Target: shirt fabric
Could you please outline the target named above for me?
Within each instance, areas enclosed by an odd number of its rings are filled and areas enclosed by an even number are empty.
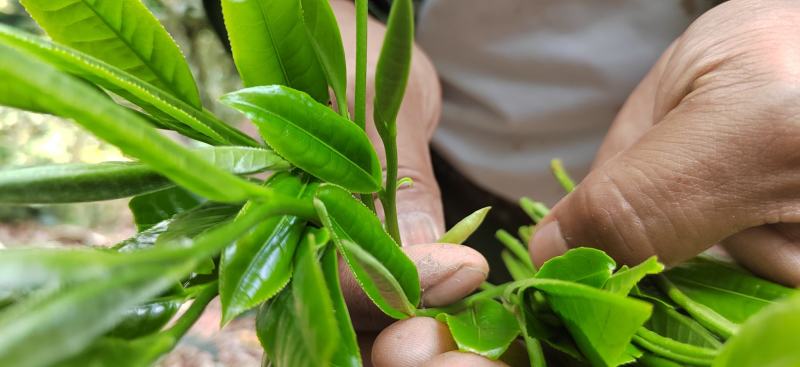
[[[426,0],[418,13],[417,41],[431,58],[439,73],[443,88],[443,114],[432,144],[434,148],[469,179],[489,191],[512,201],[526,195],[552,205],[563,193],[550,174],[549,163],[552,158],[562,158],[568,170],[577,178],[584,176],[610,124],[626,98],[666,48],[708,4],[678,0]]]

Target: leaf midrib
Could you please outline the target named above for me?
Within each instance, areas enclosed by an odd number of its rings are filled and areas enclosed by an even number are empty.
[[[330,145],[325,141],[312,134],[305,129],[294,123],[289,119],[285,118],[282,116],[259,106],[253,103],[243,101],[243,103],[268,115],[272,116],[281,120],[312,139],[332,152],[337,156],[356,167],[364,176],[368,177],[370,182],[376,183],[372,180],[373,176],[362,167]]]
[[[281,52],[277,46],[272,30],[270,26],[270,21],[266,14],[265,10],[266,11],[264,3],[260,1],[257,1],[259,12],[263,21],[273,50],[275,53],[277,61],[287,85],[291,86],[293,85],[291,81],[287,72],[281,56]]]
[[[175,87],[172,82],[167,80],[155,69],[149,64],[142,54],[140,54],[136,48],[126,39],[122,35],[118,30],[111,26],[111,24],[97,11],[85,0],[77,0],[82,3],[93,13],[94,13],[101,22],[116,35],[119,40],[126,46],[157,79],[174,93],[181,96],[183,98],[185,98],[180,91],[174,89]],[[155,46],[155,34],[153,37],[153,46],[155,50]],[[124,3],[121,8],[124,9]]]

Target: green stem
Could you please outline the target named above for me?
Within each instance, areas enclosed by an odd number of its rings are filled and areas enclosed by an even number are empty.
[[[215,281],[204,287],[203,291],[200,291],[190,307],[166,333],[174,337],[176,342],[185,335],[185,334],[191,327],[197,321],[208,304],[217,295],[218,291],[217,282]]]
[[[491,288],[469,296],[458,302],[448,306],[436,308],[417,309],[415,312],[415,316],[435,317],[437,315],[441,313],[454,314],[462,311],[478,301],[499,297],[503,295],[508,287],[514,286],[517,282],[508,282],[503,284],[495,286]]]
[[[727,339],[734,335],[738,330],[739,326],[727,319],[710,308],[693,300],[686,295],[664,275],[659,275],[654,278],[659,288],[674,302],[681,307],[698,322],[705,327],[725,339]]]
[[[386,162],[386,179],[384,188],[380,195],[387,231],[399,245],[401,243],[396,204],[396,196],[398,168],[398,162],[396,136],[391,130],[386,134],[381,134],[382,140],[385,148]]]
[[[501,229],[496,232],[495,236],[502,244],[506,246],[509,251],[513,252],[520,261],[528,267],[531,272],[536,273],[537,271],[536,267],[532,262],[531,258],[525,246],[516,238],[506,231]]]
[[[367,31],[368,9],[368,0],[355,0],[356,20],[356,64],[355,87],[355,123],[363,129],[365,129],[366,123],[366,95],[367,73]]]

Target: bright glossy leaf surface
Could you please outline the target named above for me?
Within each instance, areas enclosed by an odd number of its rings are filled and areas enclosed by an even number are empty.
[[[745,323],[738,334],[728,341],[712,366],[716,367],[794,367],[800,365],[800,351],[798,344],[797,332],[800,328],[800,296],[795,296],[781,302],[771,305]]]
[[[687,296],[693,300],[708,307],[734,323],[742,323],[761,309],[777,301],[794,293],[794,290],[779,285],[757,277],[733,265],[712,259],[699,257],[682,264],[665,272],[665,276],[679,289]]]
[[[485,207],[478,210],[469,215],[457,223],[442,236],[437,242],[444,243],[461,244],[468,239],[470,235],[478,229],[488,213],[491,207]]]
[[[304,343],[310,350],[317,366],[323,366],[330,365],[332,357],[339,343],[337,321],[333,312],[333,306],[316,251],[317,243],[314,235],[307,232],[299,244],[295,258],[295,270],[291,284],[294,297],[294,307],[298,325],[304,337]]]
[[[316,56],[307,32],[302,23],[302,12],[300,0],[284,0],[280,1],[260,0],[222,0],[222,8],[235,62],[245,86],[249,87],[278,84],[287,86],[306,92],[317,101],[325,103],[329,100],[327,85],[324,74]]]
[[[617,264],[610,257],[600,250],[589,248],[575,248],[560,256],[551,259],[544,263],[537,273],[535,278],[544,279],[553,279],[576,282],[591,286],[599,289],[611,276]]]
[[[636,332],[650,316],[651,307],[648,303],[607,292],[586,285],[563,281],[546,279],[535,279],[531,284],[544,293],[548,303],[552,309],[560,318],[574,339],[583,355],[596,366],[615,366],[621,359],[628,345]]]
[[[338,348],[332,359],[332,365],[336,367],[358,367],[362,366],[360,349],[343,294],[341,288],[338,265],[339,261],[335,246],[329,246],[325,251],[321,260],[323,274],[329,291],[340,336]]]
[[[476,353],[491,359],[496,359],[500,357],[520,332],[515,316],[501,304],[492,300],[484,300],[475,303],[466,310],[454,315],[442,314],[439,319],[446,322],[455,341],[461,351]]]
[[[231,146],[224,146],[222,147],[213,147],[201,148],[193,150],[198,155],[210,163],[233,174],[244,175],[267,171],[280,171],[289,169],[292,166],[270,149],[249,147]]]
[[[172,129],[192,138],[214,144],[227,144],[234,143],[253,146],[258,145],[252,139],[206,112],[192,106],[169,93],[149,84],[130,74],[114,66],[91,56],[4,25],[0,25],[0,43],[27,50],[59,69],[109,90],[135,104],[153,116],[149,121],[158,123],[159,127]],[[22,95],[7,96],[0,93],[0,102],[21,108],[58,114],[58,111],[49,110],[47,105],[39,105]]]
[[[107,335],[114,338],[129,339],[137,338],[157,332],[175,315],[179,308],[184,302],[183,297],[171,297],[151,301],[144,304],[133,307],[125,311],[122,321],[113,328]]]
[[[315,250],[315,238],[306,234],[299,246],[295,260],[295,275],[290,286],[285,289],[276,297],[262,306],[257,317],[256,326],[258,336],[270,361],[277,367],[330,366],[335,351],[340,339],[337,319],[334,313],[334,304],[329,297],[329,293]]]
[[[169,91],[186,102],[196,107],[201,107],[199,94],[189,67],[177,45],[159,22],[139,0],[119,0],[113,1],[91,0],[20,0],[26,9],[51,38],[56,41],[96,57],[120,68],[159,88]]]
[[[304,93],[282,86],[266,86],[245,89],[223,96],[223,102],[241,111],[256,124],[264,140],[277,152],[292,164],[325,181],[341,185],[354,192],[365,193],[375,192],[380,188],[381,170],[377,156],[365,132],[326,106],[318,103]]]
[[[412,0],[395,0],[392,4],[380,56],[376,67],[375,76],[374,120],[379,131],[392,131],[404,95],[410,68],[414,36],[414,14]]]
[[[38,105],[47,106],[48,110],[60,111],[60,115],[72,118],[82,126],[98,137],[120,148],[122,152],[138,159],[174,182],[198,194],[213,200],[235,202],[259,195],[269,196],[271,192],[228,173],[205,161],[201,157],[159,133],[146,122],[133,113],[109,100],[104,96],[82,82],[56,70],[27,54],[0,44],[0,76],[4,81],[0,90],[0,95],[26,95],[35,96]]]
[[[615,273],[607,280],[602,288],[611,292],[623,295],[627,295],[646,275],[657,274],[663,271],[664,266],[657,261],[656,257],[651,257],[643,262],[632,268],[625,269],[621,269]]]
[[[395,318],[405,318],[420,299],[420,291],[419,278],[415,265],[385,231],[379,219],[367,208],[352,197],[350,193],[335,185],[322,185],[317,191],[315,204],[321,220],[331,232],[335,243],[354,273],[356,279],[368,295],[382,311]],[[394,288],[394,281],[403,291],[398,294]],[[381,268],[388,272],[388,276],[382,279],[380,274],[385,274]],[[356,253],[352,251],[355,246],[363,250]],[[344,245],[347,240],[358,246]]]
[[[344,50],[338,24],[328,0],[301,0],[302,11],[304,23],[309,35],[309,39],[328,82],[336,97],[340,113],[347,113],[347,97],[346,93],[347,81],[347,74]]]
[[[202,198],[192,194],[184,189],[177,187],[172,187],[150,193],[136,196],[129,201],[128,205],[133,215],[135,223],[139,232],[144,231],[163,221],[171,218],[176,214],[187,211],[198,206],[204,202]]]
[[[279,292],[289,281],[292,275],[292,258],[305,227],[305,220],[292,216],[276,216],[268,219],[261,223],[223,252],[220,268],[220,295],[223,311],[223,324],[241,313],[257,306]],[[310,184],[308,179],[288,173],[279,173],[269,179],[267,186],[283,194],[299,198],[313,195],[315,186]],[[251,202],[246,210],[251,210],[250,206],[265,205]]]

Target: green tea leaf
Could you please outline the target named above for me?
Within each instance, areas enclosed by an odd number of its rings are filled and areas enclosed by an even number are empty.
[[[294,306],[299,328],[304,337],[304,343],[312,354],[312,359],[316,361],[316,366],[326,366],[331,364],[332,357],[339,343],[339,335],[337,321],[333,312],[333,304],[329,296],[330,292],[327,287],[315,248],[317,243],[314,235],[307,232],[298,246],[295,262],[295,270],[291,285],[294,298]]]
[[[172,335],[161,333],[147,336],[132,340],[128,340],[111,337],[103,337],[93,342],[88,348],[77,355],[66,360],[57,363],[57,367],[85,367],[89,366],[96,367],[108,366],[119,367],[144,367],[153,365],[161,355],[174,348],[176,341]]]
[[[344,49],[338,25],[328,0],[301,0],[302,11],[304,23],[309,35],[309,39],[327,80],[336,98],[339,111],[342,116],[347,116],[347,97],[346,93],[347,83],[347,74]]]
[[[168,91],[196,108],[201,106],[199,94],[189,67],[177,45],[164,28],[139,0],[102,1],[98,0],[21,0],[27,11],[48,34],[55,41],[89,54],[126,71],[157,87]]]
[[[553,314],[547,305],[543,294],[539,291],[533,288],[522,288],[517,292],[515,300],[519,310],[517,313],[523,329],[523,333],[529,338],[542,341],[552,348],[569,356],[576,361],[585,361],[585,359],[579,351],[577,346],[567,330],[559,318]]]
[[[800,327],[800,296],[794,296],[768,306],[744,323],[739,332],[726,343],[717,359],[713,363],[713,367],[794,367],[800,365],[800,351],[797,340],[797,331]]]
[[[223,312],[222,323],[224,324],[243,312],[255,307],[277,294],[289,281],[292,275],[292,257],[306,225],[306,221],[295,216],[280,216],[270,218],[261,223],[223,252],[220,267],[220,296]],[[313,195],[316,186],[309,183],[309,179],[286,173],[280,173],[271,177],[267,182],[267,186],[285,195],[301,198]],[[265,205],[265,204],[250,202],[244,210],[251,210],[250,206]]]
[[[716,349],[710,349],[679,342],[673,339],[662,336],[645,328],[638,330],[633,339],[636,345],[656,355],[678,362],[696,365],[710,366],[717,353]]]
[[[563,188],[565,192],[569,193],[573,191],[576,186],[573,179],[569,175],[566,171],[563,166],[563,162],[559,159],[553,159],[551,162],[551,169],[556,179]]]
[[[179,187],[172,187],[170,188],[136,196],[129,201],[128,205],[133,215],[135,223],[139,232],[144,231],[154,226],[163,221],[171,218],[177,214],[194,208],[202,204],[205,200]]]
[[[228,172],[239,175],[247,175],[267,171],[281,171],[290,169],[291,165],[272,150],[262,147],[221,146],[223,147],[209,147],[196,149],[192,150],[208,162]]]
[[[446,322],[455,341],[461,351],[476,353],[491,359],[498,359],[520,332],[515,316],[501,304],[493,300],[482,300],[473,304],[466,310],[454,315],[442,314],[436,319]]]
[[[648,275],[657,274],[663,271],[664,267],[663,264],[659,263],[654,255],[643,262],[632,268],[617,271],[605,282],[602,288],[613,293],[624,295],[627,295],[639,282],[643,278]]]
[[[0,315],[0,351],[0,365],[21,367],[46,365],[78,353],[86,347],[98,336],[110,329],[125,316],[125,310],[143,302],[169,287],[193,267],[193,262],[175,262],[169,267],[142,267],[115,272],[111,275],[61,290],[41,294],[7,308]]]
[[[245,86],[250,87],[275,84],[288,86],[306,92],[319,102],[326,104],[329,98],[326,80],[308,34],[302,24],[302,12],[300,0],[271,1],[267,0],[222,0],[222,9],[235,63]]]
[[[28,293],[39,288],[55,288],[60,287],[67,283],[80,282],[85,280],[109,275],[108,268],[114,265],[119,260],[110,253],[91,249],[75,249],[69,250],[61,249],[25,248],[18,249],[0,250],[0,294],[5,293],[13,294],[18,293]]]
[[[169,329],[163,332],[131,340],[126,340],[114,337],[102,337],[96,340],[87,348],[80,353],[64,361],[57,362],[59,367],[83,367],[87,366],[142,367],[153,365],[161,355],[174,348],[178,341],[199,318],[208,304],[217,295],[217,286],[216,281],[203,286],[195,296],[191,305]]]
[[[714,335],[693,319],[684,315],[672,308],[666,307],[659,303],[653,303],[653,313],[644,326],[649,330],[679,342],[709,349],[717,349],[723,345]]]
[[[237,144],[249,146],[258,146],[256,142],[245,134],[221,121],[209,113],[186,103],[171,94],[156,87],[116,67],[94,57],[4,25],[0,25],[0,43],[30,52],[58,69],[102,87],[140,107],[152,116],[148,116],[139,112],[135,112],[160,128],[168,128],[195,139],[212,144]],[[14,107],[56,114],[60,112],[51,110],[47,104],[40,104],[28,95],[16,93],[9,95],[5,93],[0,93],[0,102]]]
[[[412,0],[397,0],[392,3],[382,47],[375,73],[374,120],[376,126],[381,135],[386,135],[385,131],[392,135],[395,128],[396,118],[402,102],[409,74],[412,54],[414,35],[414,14]]]
[[[617,264],[607,255],[603,251],[591,248],[582,247],[569,250],[566,254],[551,259],[544,263],[537,273],[535,278],[542,279],[553,279],[576,282],[598,288],[602,287],[611,276]]]
[[[231,221],[239,212],[241,207],[237,205],[229,205],[210,202],[190,210],[180,213],[173,217],[167,224],[166,229],[158,236],[154,245],[161,246],[179,245],[198,236],[203,233],[216,227]]]
[[[474,233],[479,227],[485,218],[491,208],[492,207],[485,207],[478,210],[469,215],[457,223],[440,238],[437,242],[444,243],[461,244],[468,239],[470,235]]]
[[[341,185],[353,192],[366,193],[375,192],[380,188],[381,170],[377,156],[365,132],[346,119],[338,115],[326,106],[316,102],[306,94],[287,87],[275,85],[245,89],[222,96],[223,102],[241,111],[257,125],[262,136],[269,145],[291,163],[321,180]]]
[[[342,334],[338,328],[338,320],[334,313],[334,302],[328,297],[330,294],[314,249],[316,240],[313,235],[305,235],[298,248],[295,260],[295,276],[290,285],[272,300],[264,304],[259,311],[256,322],[257,333],[268,357],[276,367],[330,366]]]
[[[519,201],[519,205],[523,210],[530,218],[534,223],[539,223],[549,212],[548,207],[543,203],[534,201],[527,197],[522,197]]]
[[[321,185],[316,193],[315,206],[323,223],[331,232],[334,241],[353,272],[356,279],[370,298],[384,313],[396,318],[404,318],[413,313],[415,305],[419,303],[420,297],[419,277],[413,263],[385,231],[379,219],[367,208],[352,197],[350,193],[334,185]]]
[[[184,296],[172,296],[174,297],[163,298],[151,301],[131,308],[124,311],[123,320],[110,331],[106,335],[113,338],[126,339],[130,339],[139,338],[159,331],[177,312],[179,308],[184,302]]]
[[[64,203],[108,200],[155,192],[173,185],[167,178],[145,165],[133,162],[106,162],[97,164],[74,163],[15,168],[0,170],[0,203]],[[236,174],[249,174],[271,169],[288,169],[288,164],[268,149],[241,147],[214,147],[192,150],[204,160],[223,170]],[[188,193],[184,193],[182,201],[192,201],[187,198]],[[164,200],[168,197],[158,196],[156,200]]]
[[[654,279],[660,290],[664,292],[672,302],[682,308],[691,316],[702,325],[722,338],[726,339],[738,332],[739,325],[729,320],[709,307],[689,297],[685,294],[667,278],[663,275],[656,275]]]
[[[145,165],[129,162],[106,162],[97,164],[76,163],[5,169],[0,171],[0,203],[59,203],[82,202],[116,199],[156,191],[173,185],[169,180]]]
[[[797,291],[757,277],[738,267],[705,257],[698,257],[675,267],[665,272],[665,276],[679,289],[691,299],[708,307],[734,323],[743,323],[751,316],[767,306],[783,298],[793,294]]]
[[[529,267],[515,256],[511,254],[508,250],[503,250],[501,253],[501,258],[510,274],[515,281],[527,279],[532,277],[536,274]]]
[[[241,201],[253,196],[270,196],[271,192],[228,173],[207,162],[198,155],[159,133],[139,117],[108,99],[79,80],[61,73],[30,55],[0,44],[0,79],[5,81],[0,89],[0,95],[29,95],[36,96],[37,103],[51,110],[60,111],[60,115],[72,118],[82,126],[100,138],[120,148],[122,152],[138,159],[174,182],[200,195],[216,201],[231,202]]]
[[[414,314],[415,308],[408,300],[401,285],[389,270],[376,258],[353,242],[345,239],[340,240],[342,251],[346,254],[346,258],[351,260],[357,264],[359,273],[361,279],[369,279],[361,285],[367,294],[375,302],[378,307],[390,316],[401,319]]]
[[[328,292],[330,295],[339,332],[339,344],[337,350],[332,359],[332,366],[341,367],[358,367],[362,366],[360,349],[350,316],[343,296],[339,279],[338,258],[335,247],[328,246],[324,252],[321,261],[321,265]]]
[[[509,251],[515,255],[516,260],[527,268],[530,273],[536,273],[537,269],[533,263],[526,247],[526,245],[522,244],[519,240],[505,230],[502,229],[495,232],[495,238],[501,242],[506,248]]]
[[[545,293],[546,300],[552,309],[560,318],[574,339],[583,355],[595,366],[616,366],[636,332],[650,316],[651,307],[648,303],[607,292],[582,284],[550,279],[533,279],[531,285]]]

